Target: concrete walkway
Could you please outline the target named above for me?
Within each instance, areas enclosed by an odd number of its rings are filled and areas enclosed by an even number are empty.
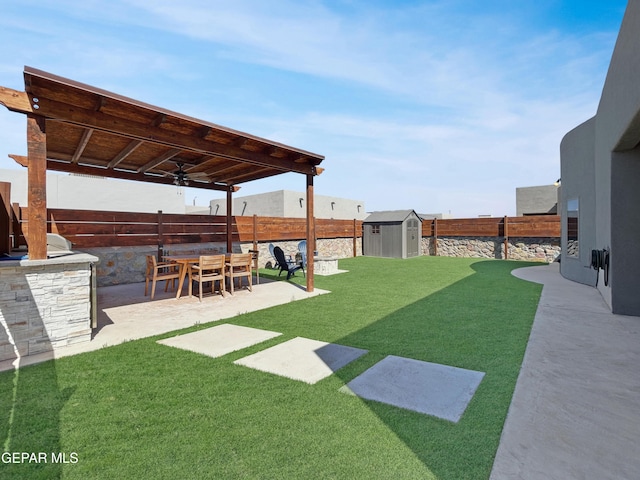
[[[544,285],[524,360],[504,428],[490,480],[554,480],[582,479],[605,480],[640,479],[640,318],[612,314],[596,289],[563,279],[556,264],[514,270],[514,276]]]

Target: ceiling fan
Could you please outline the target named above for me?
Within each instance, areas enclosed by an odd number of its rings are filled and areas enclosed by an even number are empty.
[[[178,186],[189,186],[189,182],[192,180],[196,180],[200,179],[208,181],[208,176],[204,172],[200,172],[188,173],[184,170],[184,163],[180,162],[175,162],[178,169],[171,174],[174,179],[174,184]]]

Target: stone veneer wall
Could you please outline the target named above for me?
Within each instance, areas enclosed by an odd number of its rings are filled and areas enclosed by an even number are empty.
[[[143,282],[146,268],[146,254],[157,254],[157,246],[145,246],[141,247],[112,247],[85,249],[84,251],[99,258],[97,269],[97,278],[98,286],[103,286]],[[504,258],[502,240],[494,237],[438,237],[438,256],[489,258]],[[560,245],[559,238],[520,238],[512,237],[509,242],[508,259],[552,262],[560,253]],[[320,256],[334,256],[340,258],[349,258],[353,256],[353,239],[349,238],[317,239],[317,249]],[[258,244],[259,258],[259,267],[264,268],[274,263],[269,250],[269,243],[280,246],[286,255],[295,257],[301,240],[289,241],[264,242]],[[193,252],[224,253],[226,249],[225,245],[220,243],[207,243],[205,244],[168,245],[164,248],[175,254]],[[433,255],[433,237],[422,237],[422,255]],[[237,243],[232,247],[235,252],[247,252],[254,247],[252,243]],[[356,250],[358,256],[362,255],[362,239],[358,237]]]
[[[57,348],[91,340],[91,264],[98,260],[94,257],[80,254],[39,261],[0,261],[0,361],[51,351]]]
[[[543,261],[550,263],[556,260],[561,253],[560,238],[518,238],[514,237],[509,239],[508,255],[511,260],[526,260]]]
[[[353,238],[338,238],[334,239],[317,239],[317,248],[319,256],[334,256],[340,258],[353,258]],[[362,256],[362,238],[356,238],[356,256]]]
[[[84,249],[83,251],[99,258],[97,266],[97,285],[102,286],[143,282],[145,278],[146,264],[146,254],[157,255],[157,246],[142,246],[140,247],[111,247]],[[318,239],[317,244],[319,255],[324,256],[335,256],[339,258],[353,257],[353,238],[337,238],[335,239]],[[263,268],[274,263],[269,250],[270,243],[281,247],[285,254],[294,257],[298,251],[298,245],[301,240],[289,241],[266,242],[258,244],[259,257],[259,267]],[[227,245],[220,243],[165,245],[165,249],[174,254],[198,252],[202,252],[214,254],[225,253]],[[247,252],[253,248],[253,243],[236,243],[233,247],[234,252]],[[357,239],[357,253],[361,256],[362,246],[361,239]]]
[[[82,251],[98,258],[98,262],[96,266],[98,287],[132,283],[144,282],[146,270],[146,255],[157,255],[158,251],[157,246],[147,246],[111,247],[87,248]],[[225,245],[213,243],[205,244],[166,245],[165,249],[168,253],[177,254],[200,252],[214,254],[225,253]]]
[[[353,238],[336,238],[334,239],[317,239],[316,246],[319,256],[331,256],[339,258],[349,258],[353,257]],[[273,259],[269,250],[269,244],[273,244],[282,248],[285,254],[295,258],[298,251],[298,246],[301,240],[294,241],[281,241],[261,243],[258,244],[259,257],[259,265],[261,269],[273,264]],[[253,243],[243,243],[240,247],[244,253],[253,248]],[[362,251],[362,243],[359,237],[356,244],[357,255],[360,256]]]
[[[437,244],[438,256],[485,258],[504,259],[504,240],[494,237],[438,237]],[[508,258],[512,260],[540,261],[551,263],[559,256],[561,250],[559,238],[523,238],[511,237],[508,243]],[[422,237],[422,255],[434,255],[433,237]]]

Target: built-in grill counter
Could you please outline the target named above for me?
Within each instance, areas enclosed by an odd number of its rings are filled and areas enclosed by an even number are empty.
[[[49,234],[47,238],[48,259],[30,261],[27,255],[15,252],[0,259],[0,361],[9,360],[46,352],[77,343],[90,341],[92,329],[96,324],[96,307],[95,268],[98,258],[89,254],[74,252],[69,242],[59,235]]]

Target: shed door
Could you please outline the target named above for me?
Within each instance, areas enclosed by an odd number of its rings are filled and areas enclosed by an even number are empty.
[[[364,255],[371,256],[381,256],[382,250],[381,229],[379,224],[373,224],[371,225],[365,225],[365,235],[363,247],[364,247]]]
[[[414,219],[409,219],[407,222],[406,249],[407,257],[413,257],[419,255],[419,239],[418,224],[418,220]]]

